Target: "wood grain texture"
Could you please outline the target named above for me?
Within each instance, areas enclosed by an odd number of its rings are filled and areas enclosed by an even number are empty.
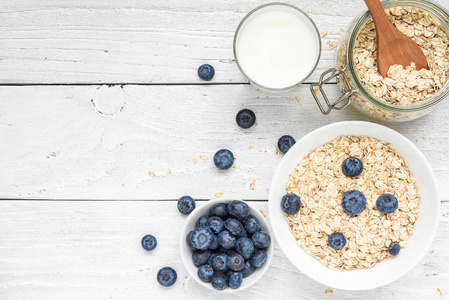
[[[224,192],[224,197],[248,199],[267,199],[272,176],[283,155],[275,154],[278,138],[287,133],[298,139],[314,129],[337,121],[366,119],[351,108],[324,117],[316,105],[306,85],[289,94],[266,94],[246,85],[227,86],[100,86],[74,87],[60,86],[0,87],[0,121],[0,197],[24,199],[176,199],[187,193],[198,199],[211,199],[218,192]],[[441,198],[449,201],[449,161],[446,154],[449,144],[449,129],[445,111],[449,110],[449,102],[445,101],[434,113],[411,123],[389,125],[413,141],[429,160],[437,175]],[[213,164],[213,154],[221,148],[231,149],[241,167],[220,172]],[[255,110],[258,125],[248,130],[240,129],[235,122],[236,112],[245,107]],[[339,93],[336,85],[329,85],[330,92]],[[250,184],[256,180],[255,190],[250,190]],[[200,155],[207,155],[207,160],[200,159]],[[195,154],[199,162],[192,162]],[[296,96],[301,97],[300,101],[295,100]]]
[[[190,277],[183,266],[179,256],[179,236],[185,217],[176,210],[176,201],[127,201],[90,202],[76,201],[0,201],[0,227],[2,231],[0,238],[0,298],[10,300],[35,299],[62,299],[66,300],[91,299],[197,299],[202,298],[229,299],[230,295],[221,295],[203,288]],[[295,268],[287,259],[277,244],[271,266],[263,278],[249,289],[232,295],[232,299],[272,299],[281,295],[283,299],[387,299],[448,299],[449,291],[449,255],[447,251],[449,244],[449,204],[443,204],[442,217],[437,237],[432,246],[432,251],[410,273],[393,283],[374,290],[355,292],[337,290],[331,295],[324,295],[327,287],[310,279]],[[177,270],[179,281],[171,288],[161,287],[156,280],[156,272],[163,266],[171,266]],[[149,232],[158,238],[158,247],[152,252],[145,252],[140,245],[140,238]],[[250,202],[267,213],[267,202]],[[442,298],[437,293],[437,287],[446,295]],[[201,201],[198,206],[205,204]]]
[[[241,19],[252,9],[266,2],[261,0],[229,1],[195,0],[154,0],[150,1],[88,0],[71,1],[45,0],[18,0],[14,1],[1,1],[0,6],[0,83],[202,83],[196,74],[197,67],[204,63],[211,63],[216,69],[215,82],[246,82],[233,60],[232,45],[234,32]],[[310,14],[322,33],[329,33],[323,40],[322,58],[317,70],[309,80],[316,80],[322,71],[335,65],[335,49],[330,49],[327,41],[337,41],[352,19],[366,9],[361,0],[306,0],[287,2],[298,6]],[[446,0],[436,0],[436,2],[449,7]]]

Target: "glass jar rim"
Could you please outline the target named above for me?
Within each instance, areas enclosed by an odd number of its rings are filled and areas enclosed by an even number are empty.
[[[409,105],[400,105],[390,104],[385,101],[381,100],[370,93],[361,82],[354,65],[353,52],[356,40],[362,28],[371,16],[371,15],[368,9],[359,19],[353,29],[347,47],[347,60],[348,68],[359,92],[371,102],[377,105],[390,110],[403,112],[416,111],[422,110],[430,107],[440,102],[449,95],[449,77],[446,81],[442,88],[433,96],[427,99],[417,103]],[[395,7],[416,7],[413,5],[419,5],[416,8],[422,9],[432,14],[442,25],[446,29],[445,31],[449,36],[449,12],[435,3],[425,0],[386,0],[381,2],[385,9]],[[446,20],[442,20],[438,15],[439,14],[443,15]],[[426,7],[419,7],[420,4]]]
[[[245,16],[240,22],[236,30],[234,35],[233,46],[233,52],[235,60],[240,71],[249,81],[258,87],[266,90],[273,91],[286,91],[294,88],[302,84],[305,80],[309,78],[316,69],[320,60],[322,48],[322,45],[319,31],[315,23],[307,13],[301,9],[293,5],[287,3],[277,2],[271,2],[259,6],[255,8],[245,15]],[[303,79],[296,83],[288,87],[276,88],[269,87],[262,85],[251,79],[243,69],[239,61],[237,54],[237,40],[239,33],[245,22],[249,17],[258,11],[269,6],[283,6],[288,7],[294,9],[306,17],[310,21],[313,26],[315,35],[317,36],[318,46],[318,54],[314,65],[310,72]]]

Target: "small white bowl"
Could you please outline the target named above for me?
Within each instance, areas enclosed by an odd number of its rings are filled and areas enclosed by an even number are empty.
[[[278,167],[272,181],[269,197],[269,206],[270,218],[274,234],[283,251],[289,259],[299,270],[313,279],[323,284],[334,288],[348,290],[363,290],[375,288],[393,282],[404,275],[417,265],[428,251],[436,234],[440,212],[440,203],[435,176],[429,163],[417,147],[409,140],[397,132],[384,126],[368,122],[351,121],[331,124],[313,131],[302,138],[287,152]],[[369,136],[390,143],[402,158],[406,160],[412,173],[416,178],[416,183],[421,199],[419,217],[413,234],[408,241],[410,245],[401,251],[398,256],[380,263],[373,268],[349,271],[341,270],[332,270],[321,264],[314,258],[303,251],[299,246],[290,232],[285,215],[280,206],[282,196],[286,193],[285,186],[290,174],[302,159],[304,155],[322,145],[338,137],[347,135],[362,136]]]
[[[188,246],[186,242],[186,237],[189,232],[194,229],[197,221],[202,215],[209,214],[209,210],[214,204],[221,203],[226,204],[233,200],[212,199],[204,203],[200,203],[197,207],[187,218],[181,231],[180,242],[180,248],[181,258],[185,267],[191,276],[201,285],[212,290],[218,291],[212,287],[211,283],[202,281],[198,276],[198,267],[193,264],[192,257],[193,251]],[[267,249],[267,260],[260,268],[256,268],[253,274],[243,279],[241,286],[237,289],[227,288],[217,292],[233,292],[240,291],[247,288],[255,283],[264,275],[268,268],[272,259],[274,244],[274,237],[271,231],[268,223],[264,216],[256,208],[252,207],[250,203],[246,202],[249,207],[251,214],[258,222],[260,224],[262,231],[264,231],[270,235],[271,241],[270,245]]]

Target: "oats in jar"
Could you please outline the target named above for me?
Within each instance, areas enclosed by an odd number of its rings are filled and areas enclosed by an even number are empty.
[[[398,244],[404,249],[407,245],[407,241],[413,232],[418,218],[420,197],[415,186],[415,179],[411,173],[405,160],[401,158],[391,145],[370,137],[343,136],[324,145],[305,155],[294,171],[290,174],[286,187],[286,193],[299,196],[302,208],[295,214],[286,216],[292,234],[302,249],[327,267],[348,270],[369,268],[390,257],[389,246],[393,243]],[[365,196],[365,208],[356,215],[348,213],[341,203],[345,193],[355,189]],[[363,170],[359,175],[352,177],[345,175],[342,169],[343,162],[351,157],[360,160],[363,164]],[[378,197],[386,194],[394,195],[397,200],[397,209],[391,213],[382,213],[377,202]],[[342,247],[328,243],[329,236],[338,232],[344,236],[344,243]]]
[[[417,70],[413,63],[409,66],[394,65],[390,67],[386,78],[382,77],[377,68],[376,34],[374,22],[371,17],[363,27],[357,37],[354,48],[354,64],[360,80],[373,95],[389,103],[397,105],[410,105],[428,99],[437,93],[443,86],[447,79],[449,71],[449,37],[438,20],[427,12],[417,8],[407,7],[394,7],[385,11],[389,19],[398,29],[416,42],[423,50],[429,65],[429,70]]]

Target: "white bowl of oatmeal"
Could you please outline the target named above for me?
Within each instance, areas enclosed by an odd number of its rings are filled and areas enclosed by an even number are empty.
[[[427,253],[437,230],[440,206],[435,176],[426,158],[414,144],[396,131],[377,124],[368,122],[351,121],[331,124],[320,128],[308,134],[298,141],[287,153],[278,167],[272,181],[269,198],[269,206],[273,231],[276,238],[285,254],[296,267],[311,278],[325,285],[335,288],[349,290],[365,290],[388,284],[401,277],[411,270]],[[341,207],[342,193],[352,189],[357,189],[365,195],[367,204],[363,212],[356,216],[348,216]],[[377,197],[384,193],[390,193],[396,196],[399,202],[399,207],[393,214],[384,215],[377,210],[375,204]],[[287,216],[281,208],[281,199],[287,192],[299,195],[301,199],[301,209],[295,216]],[[341,163],[348,157],[356,157],[362,160],[365,170],[355,178],[346,177],[341,170]],[[340,250],[331,249],[327,243],[328,236],[334,232],[342,232],[347,240],[346,246]],[[398,256],[390,257],[388,247],[391,242],[400,243],[401,250]]]

